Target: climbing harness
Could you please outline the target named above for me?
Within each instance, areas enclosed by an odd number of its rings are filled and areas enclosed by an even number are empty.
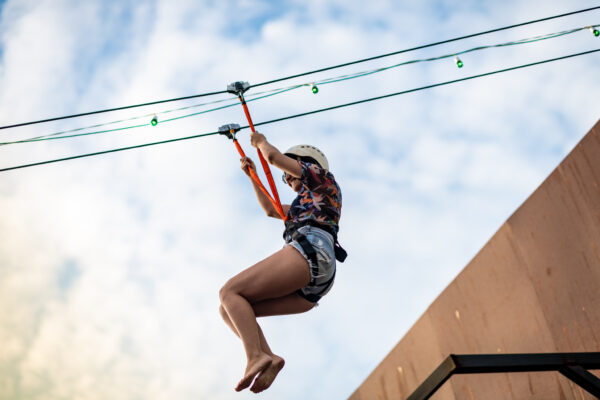
[[[335,231],[328,227],[313,220],[306,220],[298,222],[294,222],[288,219],[285,223],[285,230],[283,234],[284,239],[289,236],[293,239],[295,234],[304,237],[304,235],[298,233],[298,230],[302,227],[307,225],[321,229],[332,235],[334,242],[334,247],[335,257],[339,262],[344,262],[347,257],[347,253],[341,246],[338,241],[337,235]],[[308,253],[300,241],[298,239],[298,242],[308,255]],[[308,246],[312,247],[308,241],[304,238],[305,241]]]
[[[335,278],[336,271],[334,270],[333,276],[325,282],[321,283],[317,283],[317,277],[319,274],[318,262],[316,252],[313,245],[308,240],[304,234],[300,233],[298,229],[297,229],[290,234],[290,239],[297,242],[303,250],[306,256],[310,260],[311,276],[309,286],[319,288],[318,292],[314,293],[306,294],[300,290],[296,291],[299,295],[307,300],[315,303],[319,301],[322,296],[331,286]],[[324,228],[320,227],[318,228],[322,229]]]
[[[269,193],[260,180],[255,171],[249,168],[249,171],[252,178],[271,202],[284,222],[288,220],[283,211],[275,183],[268,164],[259,148],[257,148],[258,155],[273,195]],[[252,133],[256,132],[245,100],[243,94],[249,87],[248,82],[243,82],[240,81],[229,84],[226,91],[237,95],[242,105]],[[235,134],[241,128],[236,124],[230,124],[219,127],[219,133],[223,134],[232,139],[241,157],[246,157],[244,152],[236,139]]]

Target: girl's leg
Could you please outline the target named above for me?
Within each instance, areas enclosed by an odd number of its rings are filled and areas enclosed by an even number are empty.
[[[265,338],[261,328],[259,324],[257,324],[261,349],[266,353],[272,357],[279,357],[272,352]],[[223,306],[220,306],[219,310],[222,317],[225,322],[230,328],[236,336],[240,337],[240,336],[230,319],[228,315]]]
[[[305,312],[313,308],[314,304],[294,293],[283,297],[267,300],[252,304],[256,317],[295,314]],[[285,364],[285,360],[272,352],[258,323],[259,338],[262,350],[271,356],[273,360],[272,364],[266,369],[259,374],[251,388],[253,392],[258,393],[267,389],[272,383]],[[222,317],[225,322],[239,338],[239,334],[233,325],[227,313],[221,305],[219,310]]]
[[[255,313],[251,304],[266,300],[285,296],[307,285],[310,281],[308,263],[297,250],[290,246],[287,246],[266,259],[243,271],[228,281],[220,292],[221,303],[242,341],[248,361],[244,377],[237,386],[235,390],[239,391],[249,386],[256,375],[268,368],[273,361],[272,357],[262,349],[259,331]]]

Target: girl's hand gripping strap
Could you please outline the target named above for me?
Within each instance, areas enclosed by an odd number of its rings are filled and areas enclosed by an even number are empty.
[[[270,194],[264,186],[260,180],[254,169],[249,168],[250,175],[253,180],[259,187],[263,193],[264,193],[274,206],[276,210],[283,220],[284,222],[288,219],[283,212],[281,205],[277,198],[277,202]],[[244,152],[236,138],[235,134],[240,130],[240,126],[237,124],[230,124],[219,127],[219,133],[224,135],[233,140],[234,143],[238,152],[242,158],[245,158],[246,156]]]

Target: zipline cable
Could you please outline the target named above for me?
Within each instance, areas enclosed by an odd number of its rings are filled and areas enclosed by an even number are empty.
[[[399,67],[411,64],[434,61],[455,57],[460,55],[492,48],[498,48],[537,42],[564,36],[584,30],[594,29],[600,25],[592,25],[563,31],[559,32],[542,35],[530,38],[524,38],[524,39],[491,45],[480,46],[469,49],[448,54],[441,56],[411,60],[389,66],[345,75],[332,78],[315,81],[315,85],[323,85],[361,77],[388,70]]]
[[[354,105],[401,95],[451,84],[506,72],[519,69],[538,65],[561,60],[593,53],[600,51],[600,49],[596,49],[588,51],[569,55],[545,60],[513,67],[503,69],[490,72],[457,79],[407,90],[361,100],[311,111],[266,121],[254,124],[255,126],[259,126],[273,123],[309,115],[337,109]],[[247,127],[242,127],[243,129]]]
[[[488,34],[555,19],[600,9],[600,6],[580,10],[516,24],[472,34],[436,42],[411,48],[362,59],[306,72],[251,85],[250,88],[257,87],[312,74],[322,72],[347,66],[392,56],[404,53],[449,43]],[[50,122],[79,117],[124,110],[134,108],[159,104],[178,101],[227,93],[227,91],[212,92],[157,101],[87,112],[20,123],[10,125],[0,126],[0,130]]]
[[[311,86],[316,87],[366,76],[411,64],[441,60],[476,51],[492,48],[497,48],[532,43],[564,36],[584,30],[595,30],[599,25],[591,25],[553,33],[502,43],[481,46],[440,56],[421,59],[410,60],[390,66],[333,77],[282,88],[273,89],[248,95],[248,102],[276,95],[305,86]],[[159,123],[163,123],[198,115],[234,106],[238,103],[233,99],[223,99],[154,113],[95,125],[52,133],[25,139],[4,142],[0,142],[0,146],[22,143],[26,143],[86,136],[120,131],[148,126],[147,123],[136,125],[68,135],[64,134],[140,119],[148,118],[197,107],[224,102],[233,102],[227,105],[163,120]]]
[[[250,86],[250,88],[257,87],[291,79],[317,73],[361,63],[392,56],[404,53],[423,49],[449,43],[488,34],[493,33],[537,23],[595,10],[600,9],[600,6],[599,6],[589,8],[562,14],[521,23],[507,26],[490,30],[449,39],[428,44],[402,50],[371,57],[349,62],[310,71],[273,80],[264,82]]]
[[[226,91],[220,91],[216,92],[212,92],[176,98],[156,101],[120,107],[112,108],[69,115],[21,123],[3,126],[0,126],[0,130],[4,129],[13,128],[31,125],[56,121],[80,117],[123,110],[159,104],[184,100],[221,94],[226,94]]]
[[[600,48],[587,51],[554,58],[489,72],[430,85],[361,100],[293,115],[261,122],[253,124],[255,127],[323,112],[359,104],[414,92],[479,78],[506,72],[552,62],[595,53],[600,51]],[[127,150],[180,141],[219,134],[220,132],[213,132],[155,142],[148,143],[98,152],[51,160],[0,169],[1,172],[59,162],[81,158],[105,154]],[[239,129],[244,129],[249,128],[249,126],[244,126]]]
[[[27,143],[70,138],[120,131],[148,126],[148,123],[116,128],[97,131],[73,134],[72,135],[56,136],[66,133],[97,127],[104,126],[119,122],[128,121],[124,120],[122,121],[118,121],[95,125],[87,128],[79,128],[67,131],[58,132],[27,139],[5,142],[0,142],[0,146],[23,143]],[[159,121],[161,124],[165,123],[214,111],[236,106],[239,103],[234,99],[225,99],[233,103],[222,106],[194,113],[171,118]],[[296,86],[285,88],[278,90],[273,90],[260,93],[268,93],[261,96],[256,96],[246,101],[249,102],[254,101],[279,94],[296,88],[303,85],[296,85]],[[158,115],[172,111],[168,110],[161,113],[150,114],[146,116]],[[129,120],[139,119],[143,117],[136,117],[128,119]],[[205,104],[213,104],[218,102],[211,102]],[[185,108],[191,108],[192,106]]]
[[[213,132],[200,134],[186,137],[171,139],[162,141],[154,142],[131,146],[90,153],[74,156],[67,157],[59,159],[48,160],[31,164],[23,165],[1,169],[0,168],[0,172],[8,171],[16,169],[24,168],[59,162],[94,156],[101,155],[144,147],[163,144],[185,140],[208,136],[219,134],[218,130],[217,132]]]

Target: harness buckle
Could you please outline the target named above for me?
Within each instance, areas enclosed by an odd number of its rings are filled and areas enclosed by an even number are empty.
[[[219,127],[218,130],[219,134],[225,135],[226,136],[230,139],[234,140],[236,139],[235,134],[241,129],[239,124],[231,123],[233,124],[227,124]]]

